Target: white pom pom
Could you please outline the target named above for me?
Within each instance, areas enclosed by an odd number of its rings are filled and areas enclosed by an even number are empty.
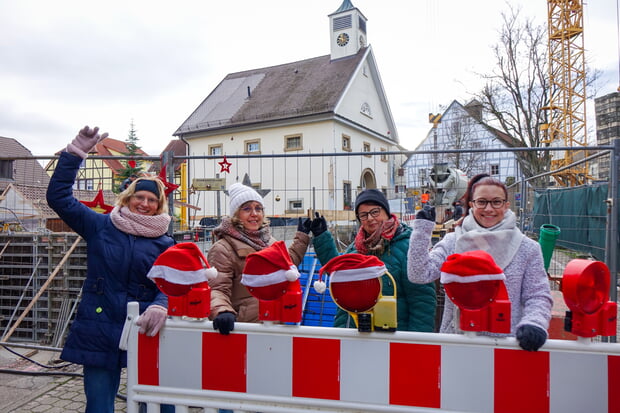
[[[213,268],[209,268],[205,269],[205,273],[207,280],[212,280],[216,278],[218,274],[218,270],[212,267]]]
[[[294,281],[298,279],[300,274],[296,271],[294,269],[290,269],[286,271],[285,276],[288,281]]]
[[[313,284],[314,289],[319,293],[321,294],[325,292],[326,288],[326,283],[322,281],[315,281]]]

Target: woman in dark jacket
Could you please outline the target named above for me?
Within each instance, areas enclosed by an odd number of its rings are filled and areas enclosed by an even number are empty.
[[[118,349],[128,301],[138,301],[142,315],[138,323],[141,332],[154,337],[166,320],[167,313],[167,298],[146,275],[156,258],[175,242],[166,234],[170,221],[163,182],[155,178],[140,178],[133,182],[125,191],[120,194],[115,207],[108,215],[98,213],[84,205],[73,196],[73,187],[78,169],[83,160],[99,141],[106,138],[107,134],[99,135],[97,126],[93,130],[86,125],[61,154],[47,191],[47,201],[50,207],[76,232],[87,241],[87,272],[83,287],[82,298],[61,355],[63,360],[83,365],[86,413],[113,413],[115,397],[120,383],[121,369],[127,366],[126,352]],[[162,411],[174,411],[172,406],[162,406]]]
[[[395,286],[387,275],[382,276],[382,295],[392,296],[396,286],[397,306],[397,330],[427,332],[433,332],[436,303],[435,287],[433,283],[418,285],[409,282],[407,275],[407,255],[411,230],[408,226],[399,222],[398,218],[390,213],[389,204],[381,191],[374,189],[366,189],[357,198],[355,208],[356,215],[361,225],[354,242],[346,249],[345,253],[357,253],[377,256],[385,265],[387,270],[394,278]],[[324,265],[332,258],[336,257],[338,253],[334,240],[323,217],[316,217],[311,224],[314,248],[320,262]],[[338,307],[334,327],[355,327],[354,321],[347,312]]]

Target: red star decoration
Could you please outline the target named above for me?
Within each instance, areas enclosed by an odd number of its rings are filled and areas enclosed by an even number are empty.
[[[166,170],[167,164],[162,167],[162,168],[159,174],[159,177],[166,189],[165,190],[165,195],[167,196],[179,187],[179,185],[172,183],[167,181],[166,172]]]
[[[217,163],[221,166],[221,171],[219,172],[226,172],[230,173],[230,165],[231,167],[232,163],[228,162],[226,156],[224,156],[223,161]]]
[[[92,201],[80,201],[81,203],[99,213],[107,214],[111,212],[114,207],[110,205],[106,205],[104,198],[103,191],[100,189],[95,197]]]
[[[136,168],[137,163],[136,162],[135,160],[129,160],[128,162],[128,166],[133,169]]]

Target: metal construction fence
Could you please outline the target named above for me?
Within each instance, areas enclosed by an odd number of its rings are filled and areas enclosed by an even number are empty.
[[[221,216],[229,214],[226,188],[234,182],[244,182],[257,188],[264,196],[267,216],[272,220],[272,231],[277,239],[289,240],[293,237],[299,217],[311,216],[315,211],[325,216],[341,250],[351,243],[359,227],[353,212],[356,195],[364,188],[376,187],[386,192],[392,210],[406,223],[410,223],[421,204],[421,194],[425,188],[409,182],[403,166],[405,159],[409,168],[417,168],[417,161],[438,151],[413,152],[229,155],[225,157],[201,155],[176,156],[167,152],[161,157],[132,157],[149,165],[145,173],[158,175],[160,165],[169,165],[165,179],[180,185],[170,202],[174,217],[171,230],[178,241],[195,241],[205,252],[211,246],[211,230]],[[31,178],[39,168],[50,174],[56,158],[30,157],[4,158],[0,156],[0,161],[13,165],[10,179],[0,180],[0,329],[2,337],[60,345],[80,297],[81,282],[86,270],[85,246],[72,231],[61,223],[45,202],[46,180]],[[579,152],[590,154],[579,162],[587,162],[595,179],[586,185],[568,188],[535,184],[553,182],[553,171],[529,178],[496,176],[508,184],[510,206],[517,216],[521,229],[530,237],[538,239],[541,225],[550,224],[560,229],[548,270],[552,280],[559,280],[570,258],[587,257],[605,262],[613,275],[617,274],[618,236],[618,158],[620,151],[616,146],[579,148]],[[113,160],[126,165],[130,157],[93,157],[79,170],[75,192],[82,201],[94,201],[101,189],[105,203],[113,204],[115,196],[113,190],[116,184],[106,161]],[[310,310],[321,323],[333,315],[333,307],[327,308],[327,317],[322,313],[327,307],[323,304]],[[318,273],[320,265],[313,261],[311,248],[304,269],[309,276]],[[504,151],[563,151],[571,148],[534,149],[518,148]],[[612,279],[611,300],[617,300],[617,281],[615,275]],[[440,234],[452,230],[449,223],[439,222]],[[476,172],[484,171],[492,175],[497,169],[478,165]],[[465,153],[476,151],[452,149],[440,153]]]

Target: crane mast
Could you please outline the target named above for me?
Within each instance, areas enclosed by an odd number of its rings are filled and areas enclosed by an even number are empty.
[[[553,146],[580,147],[587,146],[586,125],[586,83],[583,26],[583,0],[547,0],[548,12],[549,89],[549,106],[542,109],[547,111],[547,123],[541,126],[544,136],[542,142]],[[585,151],[568,150],[563,153],[559,151],[552,154],[551,171],[558,171],[552,175],[561,186],[572,186],[584,184],[590,179],[586,163],[573,164],[586,156]]]

